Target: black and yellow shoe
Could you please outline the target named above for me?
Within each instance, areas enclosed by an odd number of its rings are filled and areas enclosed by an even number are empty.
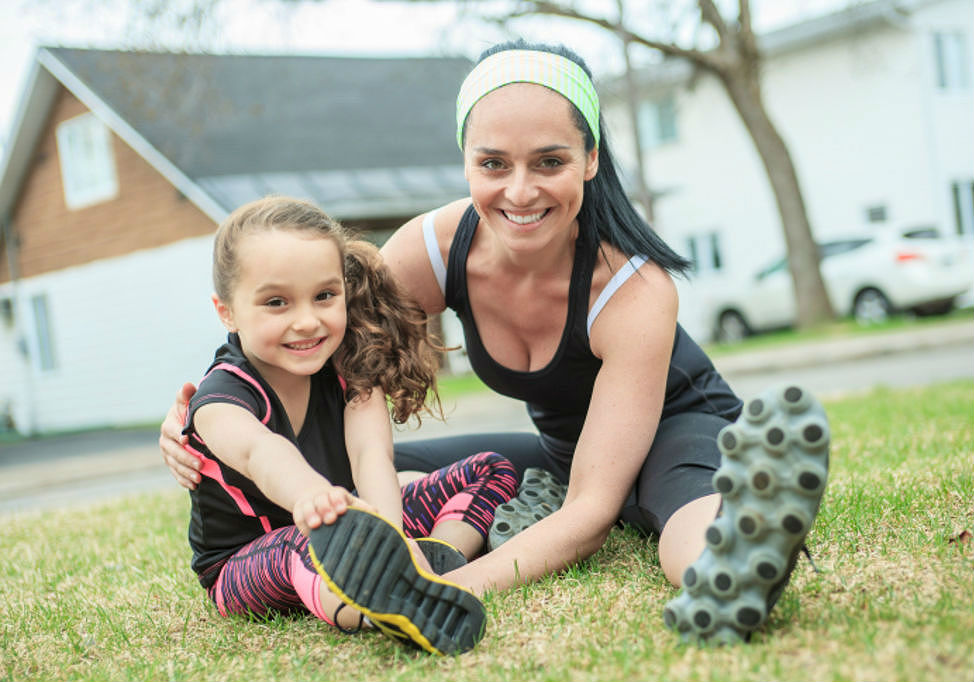
[[[428,652],[443,655],[460,654],[474,647],[485,634],[486,611],[482,603],[472,592],[421,569],[415,562],[404,534],[380,516],[360,509],[351,508],[333,524],[321,526],[311,531],[309,538],[309,552],[315,567],[331,590],[344,602],[362,612],[381,631],[400,642],[405,638]]]
[[[434,537],[425,537],[415,539],[433,571],[438,575],[442,575],[469,563],[463,553],[447,542]]]
[[[684,572],[682,593],[665,606],[664,625],[678,632],[684,640],[713,643],[727,643],[749,639],[750,633],[762,625],[786,586],[820,506],[826,485],[829,458],[829,428],[825,411],[811,393],[798,386],[792,385],[766,391],[748,402],[737,422],[724,428],[717,437],[723,461],[713,477],[713,486],[723,499],[719,516],[706,530],[706,547],[701,556]]]

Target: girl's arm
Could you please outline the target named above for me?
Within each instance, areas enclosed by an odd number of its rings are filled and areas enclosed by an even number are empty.
[[[297,527],[305,535],[312,529],[324,524],[331,524],[357,500],[344,488],[333,485],[310,466],[296,447],[284,437],[270,431],[247,410],[241,407],[225,403],[210,403],[197,408],[194,417],[194,429],[220,460],[253,481],[268,499],[285,509],[291,510]]]
[[[356,397],[345,407],[345,440],[354,483],[359,497],[373,505],[381,515],[398,528],[402,530],[402,498],[393,459],[393,443],[390,417],[384,393],[378,388],[374,388],[367,398]]]
[[[657,267],[645,264],[638,275],[630,278],[614,295],[598,317],[591,334],[592,351],[603,360],[573,460],[566,500],[560,509],[481,558],[449,574],[449,578],[479,593],[492,588],[503,589],[558,571],[593,554],[602,546],[621,510],[655,436],[665,396],[665,386],[676,325],[677,297],[671,279]]]

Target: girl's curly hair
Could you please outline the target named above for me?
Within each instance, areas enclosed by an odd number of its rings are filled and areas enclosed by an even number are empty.
[[[239,207],[218,228],[214,242],[213,279],[217,296],[228,301],[239,276],[237,245],[245,235],[266,230],[281,229],[314,234],[333,241],[343,257],[347,316],[347,328],[342,343],[332,359],[336,370],[346,383],[346,398],[367,397],[376,385],[388,396],[392,420],[398,424],[406,423],[412,415],[421,421],[421,411],[442,419],[442,409],[436,387],[440,351],[446,350],[429,335],[426,313],[409,299],[398,285],[373,244],[352,237],[344,227],[311,202],[280,196],[269,196]]]
[[[335,357],[336,368],[348,384],[347,398],[368,394],[373,386],[380,386],[389,399],[393,421],[398,424],[405,423],[413,415],[421,422],[420,412],[426,412],[442,419],[442,409],[436,389],[436,380],[439,367],[439,351],[446,350],[430,336],[425,312],[408,298],[383,261],[376,246],[364,240],[348,240],[345,246],[345,288],[348,320],[345,338]]]

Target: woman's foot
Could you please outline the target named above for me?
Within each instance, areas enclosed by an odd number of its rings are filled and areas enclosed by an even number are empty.
[[[371,623],[397,641],[407,640],[431,653],[453,655],[469,650],[483,637],[487,614],[482,603],[472,592],[421,569],[415,562],[404,535],[380,516],[355,508],[351,508],[334,523],[313,529],[309,537],[309,551],[316,569],[334,593],[344,602],[364,613]]]
[[[717,437],[723,460],[712,481],[722,500],[719,516],[706,530],[706,547],[701,555],[683,574],[683,591],[664,608],[664,624],[678,632],[684,639],[720,643],[744,640],[763,623],[785,587],[817,513],[825,489],[829,458],[829,428],[824,409],[809,392],[795,385],[768,390],[748,402],[737,422],[724,428]]]
[[[488,551],[495,549],[515,535],[559,509],[564,501],[567,491],[567,486],[561,483],[547,470],[537,467],[526,469],[516,497],[505,503],[498,505],[495,511],[495,517],[488,534]]]

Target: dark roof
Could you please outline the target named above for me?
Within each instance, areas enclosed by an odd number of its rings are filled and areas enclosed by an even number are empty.
[[[456,145],[453,101],[471,62],[462,58],[350,58],[344,57],[221,55],[124,52],[58,48],[48,49],[156,148],[191,177],[260,172],[326,171],[461,163]]]
[[[466,194],[461,152],[456,147],[454,108],[456,92],[472,65],[467,58],[377,58],[261,55],[218,55],[100,50],[42,47],[54,59],[54,73],[70,89],[84,88],[190,182],[227,211],[248,200],[271,192],[301,195],[316,200],[338,217],[390,216],[418,212]]]

